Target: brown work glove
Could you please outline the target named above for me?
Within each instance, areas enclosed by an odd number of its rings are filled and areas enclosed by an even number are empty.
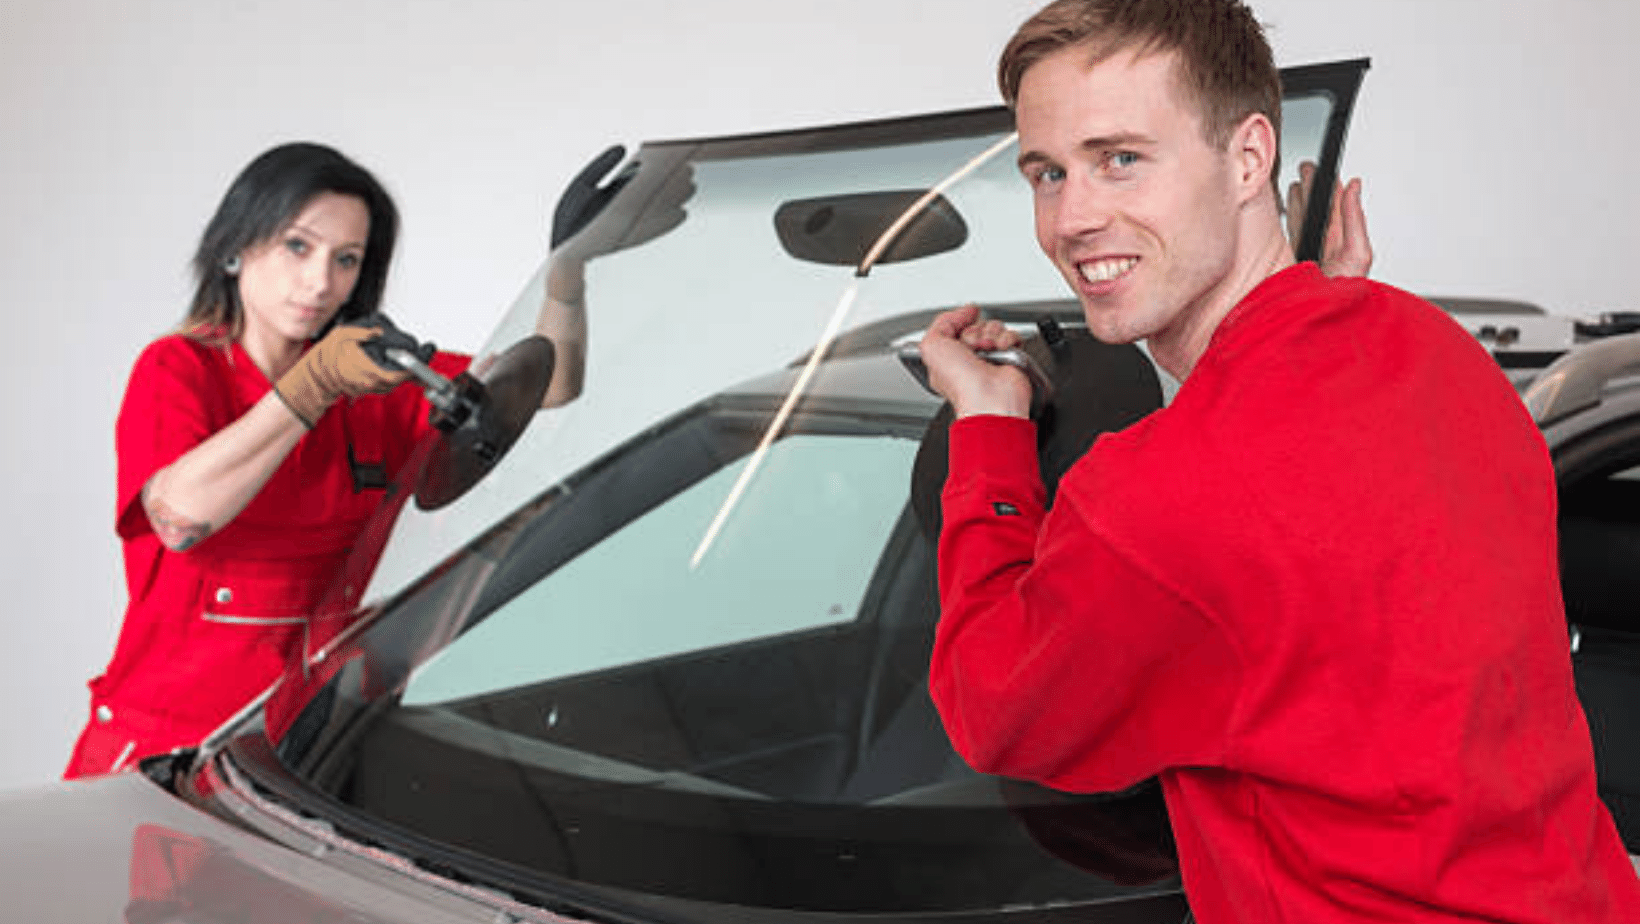
[[[379,328],[338,325],[305,352],[298,362],[275,383],[274,390],[292,412],[310,429],[338,397],[387,392],[406,380],[408,372],[387,370],[376,364],[360,346],[382,333]]]

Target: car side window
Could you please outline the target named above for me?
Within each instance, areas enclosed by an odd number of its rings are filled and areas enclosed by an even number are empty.
[[[1280,173],[1277,185],[1283,196],[1283,208],[1291,208],[1293,204],[1289,192],[1300,181],[1300,165],[1307,163],[1312,165],[1319,162],[1327,126],[1333,110],[1333,102],[1327,95],[1317,94],[1307,96],[1287,97],[1282,104],[1282,136],[1280,140]],[[1293,246],[1298,247],[1297,230],[1302,224],[1303,214],[1289,214],[1287,225]]]

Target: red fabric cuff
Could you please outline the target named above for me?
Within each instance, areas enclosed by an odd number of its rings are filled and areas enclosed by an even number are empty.
[[[964,476],[983,473],[988,479],[1009,482],[1018,481],[1034,482],[1040,478],[1036,444],[1036,425],[1030,419],[997,415],[975,415],[953,421],[949,433],[951,485],[967,480]]]

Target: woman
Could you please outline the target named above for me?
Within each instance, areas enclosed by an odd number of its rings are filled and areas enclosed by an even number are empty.
[[[290,143],[262,153],[234,180],[203,234],[193,263],[198,285],[182,329],[149,345],[133,368],[116,427],[118,466],[117,531],[122,541],[130,600],[112,662],[90,685],[92,713],[64,775],[68,778],[121,770],[142,757],[197,742],[272,682],[301,647],[306,624],[418,439],[427,431],[427,406],[416,388],[395,389],[406,376],[377,367],[360,347],[380,331],[347,323],[378,308],[398,228],[392,199],[368,172],[329,147]],[[430,365],[449,377],[465,368],[467,358],[439,353]],[[338,588],[343,605],[354,602],[362,587]]]

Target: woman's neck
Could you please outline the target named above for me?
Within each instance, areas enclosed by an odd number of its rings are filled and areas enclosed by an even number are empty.
[[[302,342],[290,340],[273,332],[259,331],[247,326],[239,339],[241,346],[252,361],[264,374],[270,382],[277,382],[295,363],[301,355],[304,346]]]

